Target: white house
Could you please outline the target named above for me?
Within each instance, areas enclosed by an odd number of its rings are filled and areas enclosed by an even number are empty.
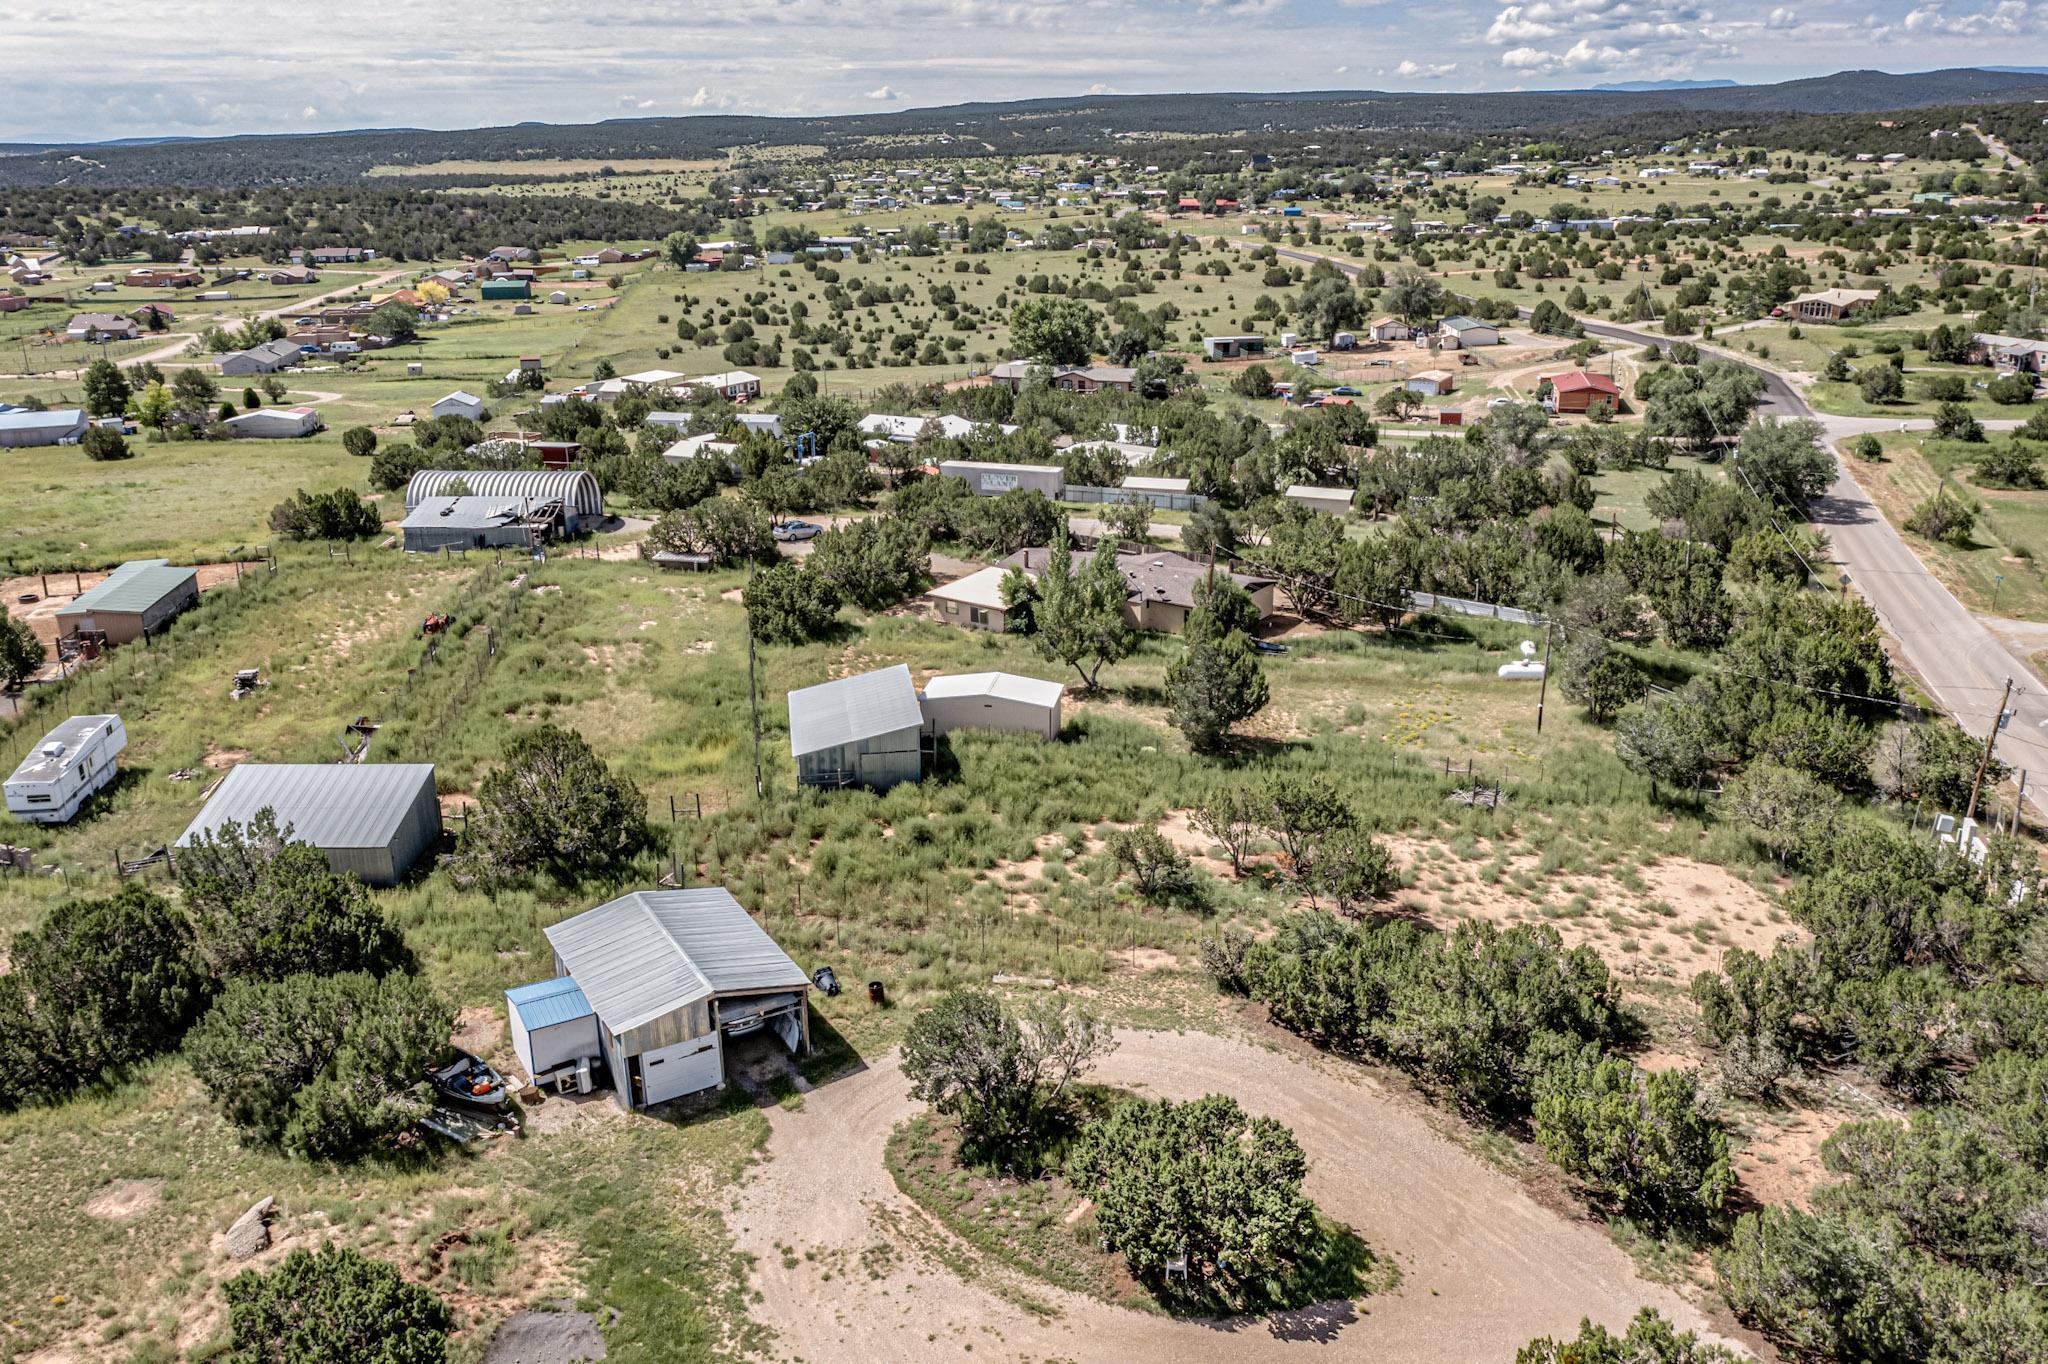
[[[431,410],[435,417],[461,417],[480,422],[486,417],[487,407],[483,399],[465,391],[458,390],[445,396],[433,404]]]
[[[1463,315],[1444,319],[1439,328],[1446,334],[1446,344],[1454,344],[1457,348],[1466,349],[1500,344],[1499,330],[1494,326]]]

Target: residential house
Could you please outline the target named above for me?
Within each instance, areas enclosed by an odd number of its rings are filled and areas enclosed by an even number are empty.
[[[1409,375],[1402,386],[1408,391],[1429,396],[1441,396],[1451,393],[1455,387],[1455,376],[1448,370],[1425,370]]]
[[[225,376],[255,375],[272,373],[298,362],[301,358],[301,342],[294,339],[281,339],[266,342],[250,349],[222,356],[219,362],[220,372]]]
[[[1840,322],[1848,319],[1865,309],[1879,297],[1879,291],[1838,288],[1830,289],[1794,298],[1789,306],[1793,315],[1800,320],[1826,322]]]
[[[1135,378],[1134,368],[1094,364],[1074,366],[1064,365],[1046,366],[1027,360],[1011,360],[993,367],[989,373],[992,382],[1019,393],[1036,371],[1044,371],[1052,387],[1068,392],[1089,393],[1104,389],[1130,392]]]
[[[763,389],[760,377],[749,372],[736,370],[688,380],[684,386],[693,389],[708,389],[731,401],[742,402],[758,397]]]
[[[1621,406],[1621,393],[1618,383],[1610,376],[1579,370],[1572,370],[1551,379],[1550,406],[1555,413],[1589,415],[1595,411],[1618,412]]]
[[[1249,335],[1204,337],[1202,343],[1205,358],[1211,360],[1223,360],[1262,356],[1266,353],[1266,339],[1260,336]]]
[[[1463,316],[1455,316],[1443,319],[1439,329],[1444,335],[1444,345],[1463,349],[1500,344],[1499,330],[1494,325]]]
[[[2048,342],[1988,333],[1979,333],[1972,336],[1969,357],[1972,363],[1989,364],[2003,370],[2040,375],[2048,365]]]
[[[1000,589],[1008,571],[998,565],[981,569],[955,581],[936,585],[923,595],[933,606],[934,614],[943,622],[1001,634],[1007,629],[1008,609]]]
[[[1124,619],[1136,629],[1179,634],[1194,606],[1194,589],[1214,568],[1202,560],[1168,550],[1148,550],[1135,553],[1119,553],[1115,559],[1128,587]],[[1230,572],[1227,576],[1251,597],[1261,620],[1273,612],[1275,580]],[[1048,548],[1026,548],[1004,559],[1002,568],[1018,567],[1035,580],[1044,574],[1051,552]],[[1074,573],[1084,572],[1092,555],[1088,551],[1072,550]]]
[[[1409,339],[1412,334],[1409,325],[1401,319],[1388,317],[1375,320],[1368,328],[1368,333],[1373,341],[1381,343]]]
[[[200,271],[166,266],[147,266],[131,269],[124,277],[123,283],[128,287],[150,288],[155,287],[186,288],[199,286],[205,279]]]
[[[257,272],[255,278],[260,281],[276,285],[304,285],[318,282],[319,275],[303,264],[270,268]]]
[[[139,326],[133,318],[113,313],[82,313],[73,316],[66,328],[66,338],[75,341],[114,341],[135,339],[139,334]]]

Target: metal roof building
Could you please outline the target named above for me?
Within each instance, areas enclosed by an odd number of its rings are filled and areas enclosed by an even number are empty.
[[[171,566],[164,558],[123,562],[108,577],[55,612],[61,633],[103,632],[109,644],[127,643],[157,632],[179,613],[198,602],[198,570]]]
[[[38,411],[24,409],[0,413],[0,448],[10,448],[79,443],[90,426],[86,413],[81,409]]]
[[[528,1077],[537,1083],[545,1076],[586,1059],[597,1061],[604,1055],[595,1013],[573,978],[565,976],[506,990],[508,1022],[514,1048]]]
[[[772,1027],[794,1053],[808,1048],[807,975],[754,921],[726,889],[714,888],[633,892],[545,929],[559,970],[572,980],[598,1021],[604,1054],[620,1101],[636,1108],[723,1084],[722,1037]]]
[[[428,497],[452,495],[449,488],[460,481],[472,496],[518,500],[537,506],[556,500],[562,503],[566,530],[573,534],[584,521],[601,519],[604,515],[603,494],[595,478],[585,470],[422,470],[413,476],[406,488],[406,505],[409,515]]]
[[[1048,741],[1057,737],[1061,727],[1061,709],[1064,687],[1058,682],[1000,672],[936,676],[927,681],[920,701],[929,732],[939,736],[960,729],[988,729],[1033,733]]]
[[[902,781],[915,781],[922,777],[922,713],[908,667],[900,665],[839,679],[788,693],[791,752],[797,763],[799,780],[805,784],[835,786],[860,784],[882,789]]]
[[[527,518],[529,505],[518,499],[471,496],[434,496],[421,499],[418,506],[409,511],[401,526],[404,550],[409,553],[502,546],[528,548],[534,541],[534,532]]]
[[[354,874],[370,885],[395,885],[440,836],[442,828],[432,764],[284,764],[242,763],[231,770],[177,842],[182,846],[230,821],[246,825],[265,809],[272,810],[280,829],[289,829],[291,839],[321,848],[334,871]]]

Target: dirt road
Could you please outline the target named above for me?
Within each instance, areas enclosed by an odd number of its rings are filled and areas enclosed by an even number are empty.
[[[1702,1312],[1675,1292],[1643,1281],[1597,1225],[1568,1220],[1539,1206],[1519,1185],[1437,1133],[1408,1100],[1383,1092],[1361,1068],[1325,1058],[1295,1057],[1213,1035],[1126,1032],[1097,1078],[1153,1096],[1183,1098],[1221,1091],[1290,1125],[1310,1156],[1309,1191],[1321,1207],[1399,1263],[1403,1284],[1390,1295],[1267,1318],[1207,1323],[1178,1321],[1113,1306],[1010,1275],[939,1230],[896,1190],[882,1159],[889,1131],[917,1110],[893,1053],[861,1071],[811,1091],[798,1112],[770,1106],[769,1161],[757,1169],[730,1219],[741,1248],[756,1257],[754,1314],[777,1330],[783,1359],[956,1360],[971,1345],[977,1360],[1244,1361],[1305,1358],[1453,1364],[1506,1360],[1535,1335],[1572,1333],[1583,1316],[1620,1328],[1643,1305],[1654,1306],[1685,1328],[1707,1331]],[[1024,1295],[1056,1310],[1036,1313],[1014,1301]],[[966,1279],[944,1261],[972,1265]]]

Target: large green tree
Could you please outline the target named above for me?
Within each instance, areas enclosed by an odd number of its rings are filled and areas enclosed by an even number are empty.
[[[1092,1015],[1052,998],[1038,998],[1019,1012],[988,991],[966,988],[950,991],[913,1020],[903,1039],[902,1066],[914,1096],[957,1120],[965,1139],[977,1153],[1015,1163],[1031,1164],[1048,1132],[1047,1123],[1077,1081],[1114,1047],[1113,1038]]]
[[[1116,562],[1114,543],[1105,542],[1077,573],[1074,569],[1066,531],[1063,524],[1054,536],[1046,568],[1038,580],[1036,600],[1032,612],[1035,625],[1034,642],[1044,658],[1074,667],[1087,691],[1097,691],[1100,669],[1125,657],[1135,645],[1135,634],[1123,615],[1130,590]]]
[[[502,880],[543,868],[564,877],[613,874],[650,840],[645,798],[629,779],[616,774],[577,732],[544,722],[518,735],[508,744],[501,763],[482,780],[465,835],[464,850],[477,873],[487,880]]]
[[[1051,365],[1084,365],[1096,351],[1099,339],[1099,317],[1087,303],[1075,298],[1051,295],[1025,296],[1013,305],[1010,324],[1013,347],[1023,357]]]

